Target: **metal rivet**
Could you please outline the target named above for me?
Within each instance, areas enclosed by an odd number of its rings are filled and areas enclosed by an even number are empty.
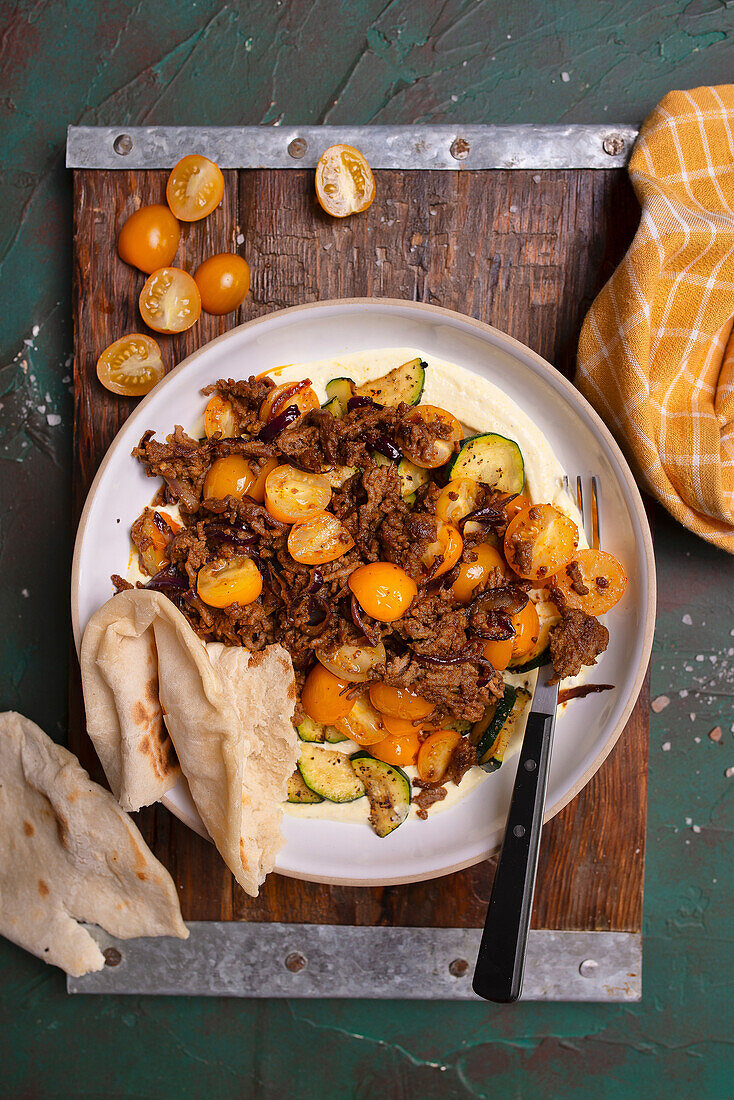
[[[587,959],[582,961],[579,967],[579,973],[585,977],[592,977],[599,964],[595,959]]]
[[[624,151],[626,143],[624,138],[619,134],[609,134],[603,141],[603,148],[606,153],[611,156],[615,156],[619,155]]]
[[[296,137],[288,144],[288,152],[291,157],[295,159],[301,159],[305,154],[307,150],[307,143],[305,139],[300,137]]]
[[[133,141],[129,134],[124,133],[117,136],[114,141],[113,144],[114,151],[119,155],[124,156],[130,153],[133,147]]]
[[[537,766],[537,762],[531,759],[525,760],[524,766],[527,771],[530,772],[534,771]]]
[[[457,137],[452,143],[450,147],[450,152],[453,158],[457,160],[464,160],[469,156],[470,150],[470,145],[468,141],[461,137]]]
[[[469,965],[466,959],[458,958],[452,961],[449,966],[449,971],[452,976],[458,978],[462,977],[468,972]]]
[[[285,960],[285,966],[290,972],[295,973],[299,972],[307,966],[307,961],[304,956],[297,952],[293,952],[288,955]]]
[[[520,838],[524,837],[526,831],[524,826],[520,825],[516,825],[513,829],[513,833],[515,837]]]
[[[107,947],[102,953],[105,960],[105,965],[111,967],[119,965],[122,960],[122,955],[115,947]]]

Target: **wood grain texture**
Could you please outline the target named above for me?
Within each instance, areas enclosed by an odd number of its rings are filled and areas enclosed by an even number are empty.
[[[252,291],[236,318],[203,318],[188,334],[160,340],[171,364],[234,324],[279,308],[330,298],[374,295],[425,301],[465,312],[510,333],[572,376],[579,327],[587,307],[622,255],[637,224],[638,208],[623,172],[377,172],[377,198],[366,215],[341,221],[328,218],[314,201],[310,171],[290,170],[226,173],[225,204],[208,220],[185,228],[177,263],[191,271],[210,252],[234,249],[237,232],[245,235],[241,251],[253,267]],[[533,922],[537,928],[641,930],[647,763],[647,700],[641,697],[620,741],[589,785],[544,830]],[[138,815],[146,838],[172,872],[188,919],[231,919],[469,927],[483,924],[495,860],[432,882],[377,889],[320,886],[271,875],[257,900],[245,897],[213,849],[158,806]],[[162,199],[165,173],[75,173],[75,507],[77,516],[100,459],[133,405],[104,392],[93,375],[96,356],[113,338],[141,327],[136,301],[144,277],[121,264],[112,247],[116,228],[138,204]],[[95,758],[84,732],[77,685],[72,684],[73,746],[87,764]]]

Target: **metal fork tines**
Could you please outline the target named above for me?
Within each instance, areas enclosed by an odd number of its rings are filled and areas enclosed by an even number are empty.
[[[577,475],[575,491],[576,504],[581,514],[584,527],[590,546],[596,550],[600,549],[601,541],[600,496],[600,479],[595,475],[588,476],[588,484],[585,492],[584,487],[584,479],[582,475]],[[573,496],[568,476],[564,476],[564,488]]]

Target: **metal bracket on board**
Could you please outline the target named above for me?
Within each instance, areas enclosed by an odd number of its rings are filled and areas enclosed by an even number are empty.
[[[223,168],[314,168],[323,151],[332,144],[343,143],[357,146],[374,169],[431,170],[542,169],[596,169],[624,167],[637,134],[637,127],[626,124],[588,125],[441,125],[390,126],[100,127],[68,127],[66,161],[68,168],[107,169],[163,169],[172,167],[182,156],[194,152],[207,155]]]
[[[88,927],[106,957],[103,970],[66,981],[69,993],[231,996],[254,998],[345,998],[479,1001],[470,986],[481,935],[481,929],[364,927],[271,923],[191,922],[189,940],[162,938],[116,940],[97,927]],[[642,935],[623,932],[566,932],[530,930],[522,1001],[635,1002],[641,998]]]

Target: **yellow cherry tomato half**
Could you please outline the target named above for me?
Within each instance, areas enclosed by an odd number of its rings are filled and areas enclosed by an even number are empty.
[[[211,438],[217,431],[221,438],[231,438],[237,436],[237,424],[232,404],[219,394],[214,393],[207,404],[204,415],[204,427],[207,438]]]
[[[542,581],[565,566],[573,559],[578,543],[578,530],[575,523],[560,510],[549,504],[532,505],[517,513],[508,525],[504,541],[505,556],[512,569],[520,576],[526,579]]]
[[[389,764],[405,767],[406,766],[414,765],[419,754],[421,744],[417,731],[406,737],[388,737],[378,742],[369,745],[369,751],[372,756]]]
[[[390,736],[399,738],[409,736],[419,732],[419,726],[409,719],[391,716],[381,713],[381,720],[384,728]]]
[[[602,615],[611,609],[623,596],[627,586],[627,576],[621,563],[611,554],[591,549],[576,552],[573,562],[552,576],[553,583],[561,589],[566,603],[569,607],[581,610],[593,616]],[[577,591],[577,588],[587,588],[587,593]],[[575,563],[577,570],[573,569]]]
[[[435,704],[430,702],[402,687],[394,687],[378,681],[370,685],[369,692],[370,698],[373,704],[382,714],[400,718],[415,719],[421,720],[427,718],[435,708]]]
[[[97,361],[96,368],[98,378],[102,385],[113,393],[124,396],[135,397],[147,394],[164,375],[164,368],[160,348],[155,340],[145,334],[133,333],[110,344],[102,353]]]
[[[493,640],[485,641],[482,648],[484,657],[489,660],[497,671],[505,670],[509,666],[511,659],[512,661],[515,637],[504,640]]]
[[[348,714],[354,706],[355,701],[344,694],[350,686],[348,682],[335,676],[317,662],[308,675],[301,692],[301,704],[304,711],[313,721],[327,725],[333,725]]]
[[[118,235],[117,244],[118,254],[123,261],[148,274],[162,267],[167,267],[172,263],[178,248],[180,236],[179,223],[166,205],[153,204],[139,208],[126,219]]]
[[[514,662],[530,654],[536,646],[540,635],[539,617],[535,605],[530,599],[523,609],[511,617],[511,624],[515,630],[511,658]]]
[[[319,408],[320,404],[317,396],[310,383],[309,378],[296,382],[285,383],[272,388],[261,405],[259,414],[261,421],[269,421],[281,414],[287,408],[294,405],[303,413]]]
[[[250,285],[250,268],[246,261],[240,256],[230,253],[220,253],[206,259],[195,271],[194,278],[199,290],[203,311],[213,315],[223,315],[238,309],[247,295]]]
[[[318,160],[315,177],[316,192],[319,203],[326,213],[339,218],[364,211],[371,205],[375,194],[375,180],[367,160],[357,149],[344,143],[329,147]]]
[[[440,492],[436,506],[436,517],[445,522],[456,524],[476,508],[479,495],[479,484],[471,478],[461,478],[450,481]]]
[[[402,419],[405,426],[403,430],[403,449],[408,458],[416,465],[425,469],[435,469],[445,464],[455,451],[455,443],[463,437],[462,425],[451,413],[439,407],[431,405],[417,405]],[[421,420],[430,425],[439,422],[448,428],[448,437],[434,439],[427,446],[421,442],[420,447],[411,444],[410,433],[410,423]]]
[[[348,585],[366,614],[381,622],[392,622],[400,618],[406,611],[417,594],[417,584],[401,567],[388,562],[376,562],[358,567],[349,577]]]
[[[467,552],[467,556],[473,555],[475,560],[461,563],[458,576],[452,585],[452,592],[461,603],[468,604],[472,598],[484,589],[496,569],[506,576],[507,568],[505,560],[497,549],[489,543],[481,543],[474,546]]]
[[[133,524],[131,534],[143,564],[149,575],[154,576],[168,563],[168,548],[173,536],[182,527],[166,513],[148,508]]]
[[[267,511],[279,522],[292,523],[309,518],[326,509],[331,498],[332,491],[326,479],[320,475],[300,470],[288,464],[283,464],[278,466],[267,475],[265,482],[264,500]]]
[[[508,522],[514,518],[519,512],[531,507],[531,501],[526,495],[521,493],[505,505],[504,510]]]
[[[430,571],[437,557],[441,556],[443,560],[431,577],[437,577],[449,571],[460,559],[463,549],[463,540],[458,528],[452,524],[439,521],[437,528],[437,537],[426,549],[421,560],[427,571]]]
[[[249,557],[238,556],[229,559],[212,562],[200,568],[197,575],[197,593],[204,603],[217,608],[225,608],[235,603],[243,606],[251,603],[258,598],[262,590],[262,577],[256,565]]]
[[[347,715],[332,723],[338,731],[359,745],[367,746],[380,741],[385,738],[385,731],[381,723],[381,717],[369,700],[367,696],[363,695],[358,697]]]
[[[461,735],[457,730],[449,729],[442,729],[434,732],[421,744],[417,759],[418,774],[424,782],[440,783],[446,774],[454,751],[461,740]]]
[[[240,455],[233,454],[214,461],[207,472],[203,487],[203,499],[211,499],[224,500],[228,495],[240,499],[249,494],[249,490],[254,483],[257,475],[248,461]]]
[[[332,513],[322,512],[308,519],[294,524],[290,530],[287,543],[289,552],[296,561],[309,565],[323,564],[337,559],[354,546],[354,540],[345,526]]]
[[[174,215],[182,221],[190,222],[199,220],[209,215],[221,202],[224,189],[224,178],[217,164],[202,155],[193,154],[183,157],[174,167],[169,176],[166,189],[166,200]]]
[[[377,646],[344,644],[320,648],[316,651],[317,658],[326,668],[336,676],[352,682],[364,682],[372,678],[374,668],[385,663],[386,655],[385,646],[381,641]]]
[[[163,267],[153,272],[146,281],[139,296],[139,307],[142,318],[148,326],[158,332],[170,334],[178,333],[186,330],[196,323],[201,313],[201,301],[197,285],[188,273],[176,267]]]

